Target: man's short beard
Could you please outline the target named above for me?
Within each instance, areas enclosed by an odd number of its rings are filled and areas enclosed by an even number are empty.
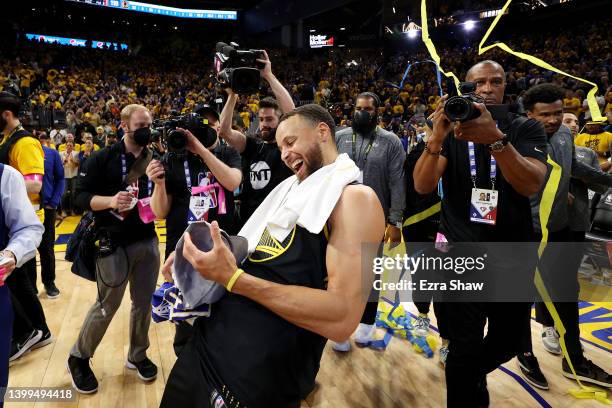
[[[275,138],[274,133],[274,129],[269,129],[265,130],[260,130],[259,135],[260,139],[266,142],[270,142],[271,141]]]
[[[323,160],[321,147],[319,144],[315,144],[304,156],[304,164],[303,164],[306,168],[306,174],[305,178],[309,176],[318,170],[323,167]]]

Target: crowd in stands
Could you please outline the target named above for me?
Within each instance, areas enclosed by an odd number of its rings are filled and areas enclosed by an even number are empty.
[[[96,128],[102,127],[104,135],[116,133],[121,107],[131,103],[139,103],[148,107],[156,118],[192,111],[196,105],[211,104],[224,93],[216,87],[212,63],[212,45],[207,48],[201,44],[189,51],[161,50],[154,55],[139,55],[129,51],[91,50],[21,40],[16,58],[4,58],[0,66],[0,88],[9,81],[17,84],[33,108],[42,106],[66,112],[67,129],[61,134],[73,133],[76,144],[83,144],[82,132],[96,134]],[[376,92],[381,98],[380,116],[383,126],[401,136],[411,118],[432,113],[440,94],[434,65],[422,63],[414,66],[400,88],[407,64],[431,59],[423,46],[411,51],[384,56],[380,51],[339,48],[322,52],[308,51],[308,58],[285,50],[271,50],[270,55],[277,77],[287,86],[297,105],[314,101],[328,108],[339,126],[349,125],[355,95],[362,91]],[[511,48],[534,55],[569,73],[596,83],[599,89],[597,98],[602,114],[612,116],[612,90],[610,80],[612,72],[612,51],[606,37],[612,28],[611,21],[595,25],[578,25],[569,30],[564,28],[548,36],[522,36],[518,32],[505,41]],[[461,77],[469,66],[480,59],[493,59],[506,68],[507,80],[506,99],[520,107],[522,94],[531,86],[544,82],[553,82],[568,90],[564,108],[577,114],[582,124],[590,118],[586,97],[591,85],[537,67],[496,48],[479,57],[477,51],[477,43],[452,48],[437,43],[443,68]],[[259,94],[242,95],[237,105],[236,126],[245,130],[256,129],[258,101],[271,93],[264,88]],[[448,91],[450,82],[442,76],[444,92]]]

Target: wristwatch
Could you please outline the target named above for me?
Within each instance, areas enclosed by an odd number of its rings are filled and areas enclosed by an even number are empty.
[[[498,153],[503,151],[507,145],[508,143],[508,138],[506,134],[502,132],[502,139],[499,140],[489,145],[489,151],[492,153]]]

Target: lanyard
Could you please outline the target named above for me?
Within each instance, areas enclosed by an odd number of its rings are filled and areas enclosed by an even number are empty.
[[[186,159],[184,162],[184,169],[186,181],[187,188],[191,194],[192,187],[191,176],[189,168],[188,162]]]
[[[374,141],[376,138],[378,133],[377,128],[376,128],[374,137],[371,138],[369,143],[364,153],[365,154],[362,169],[364,169],[367,162],[368,155],[372,148]],[[352,140],[352,150],[353,160],[358,164],[361,160],[357,160],[356,153],[356,135],[353,131]],[[360,154],[361,156],[361,151]]]
[[[18,131],[23,130],[23,128],[21,124],[19,124],[13,129],[9,135],[2,140],[2,144],[3,144]]]
[[[121,154],[121,163],[122,181],[126,183],[127,175],[127,166],[125,154]],[[148,180],[148,197],[151,197],[152,193],[153,184],[151,180]],[[138,183],[138,181],[135,182]]]
[[[476,188],[477,170],[476,162],[475,157],[475,150],[473,142],[469,141],[468,140],[469,157],[471,178],[475,189]],[[496,162],[495,158],[491,154],[490,161],[490,177],[492,185],[492,189],[495,190],[496,172]]]

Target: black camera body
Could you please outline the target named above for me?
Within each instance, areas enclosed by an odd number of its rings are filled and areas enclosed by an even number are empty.
[[[259,70],[266,66],[256,59],[264,59],[264,54],[263,50],[237,50],[238,45],[234,43],[231,45],[221,42],[216,44],[216,52],[214,60],[214,66],[217,73],[217,80],[222,87],[228,87],[238,94],[246,94],[255,92],[260,88],[261,75]]]
[[[189,130],[204,147],[208,148],[214,145],[218,137],[216,131],[208,124],[208,120],[199,114],[193,113],[171,117],[164,121],[156,120],[153,125],[154,133],[158,132],[162,141],[165,143],[167,150],[162,159],[162,163],[166,171],[172,170],[172,163],[175,159],[184,160],[187,156],[188,135],[177,128]]]
[[[444,107],[444,111],[448,119],[452,122],[458,121],[463,122],[474,119],[480,116],[480,111],[476,108],[475,103],[484,103],[484,99],[475,94],[477,84],[473,82],[461,82],[459,88],[462,95],[456,95],[449,98],[446,102]]]

